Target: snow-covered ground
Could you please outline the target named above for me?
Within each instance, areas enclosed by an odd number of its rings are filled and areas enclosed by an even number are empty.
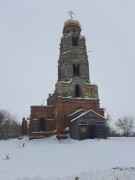
[[[111,138],[107,140],[91,140],[77,141],[68,139],[66,140],[58,141],[55,137],[47,138],[46,139],[34,140],[29,141],[27,137],[21,140],[16,139],[7,141],[1,140],[0,143],[0,180],[73,180],[78,179],[75,177],[79,177],[79,180],[135,180],[135,138]]]

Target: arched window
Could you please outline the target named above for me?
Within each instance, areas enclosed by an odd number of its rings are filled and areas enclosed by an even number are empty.
[[[78,64],[73,64],[73,76],[80,76],[80,65]]]
[[[76,84],[78,85],[75,85],[75,97],[81,97],[81,94],[80,85]]]
[[[74,28],[73,30],[74,34],[76,30]]]
[[[78,46],[78,37],[72,36],[72,46]]]
[[[45,117],[44,119],[43,117],[39,119],[39,131],[45,131]]]
[[[69,33],[69,29],[68,28],[67,33]]]

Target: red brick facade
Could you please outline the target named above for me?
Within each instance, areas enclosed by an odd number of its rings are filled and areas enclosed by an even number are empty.
[[[54,106],[50,107],[44,106],[31,106],[31,112],[30,123],[29,134],[30,138],[47,137],[54,134],[64,134],[64,132],[63,130],[67,127],[69,127],[69,123],[67,118],[70,114],[79,109],[83,109],[87,111],[91,109],[92,110],[93,110],[104,117],[104,109],[101,109],[100,107],[99,100],[91,99],[84,99],[78,98],[74,99],[70,98],[65,98],[57,97],[55,102]],[[45,121],[45,131],[43,132],[39,132],[39,121],[41,117],[44,117]]]

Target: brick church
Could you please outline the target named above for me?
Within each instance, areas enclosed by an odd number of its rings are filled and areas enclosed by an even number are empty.
[[[45,106],[42,105],[38,106],[31,106],[30,122],[29,129],[29,138],[32,139],[37,138],[48,137],[55,134],[58,139],[66,138],[70,135],[70,138],[80,140],[85,139],[102,138],[106,138],[106,130],[104,114],[104,109],[100,107],[98,92],[98,85],[91,84],[89,74],[89,65],[86,46],[86,42],[85,37],[81,35],[81,26],[79,21],[72,19],[72,15],[70,20],[65,21],[63,29],[63,35],[61,39],[60,46],[60,50],[58,64],[58,79],[56,83],[54,93],[50,94],[47,100],[47,105]]]

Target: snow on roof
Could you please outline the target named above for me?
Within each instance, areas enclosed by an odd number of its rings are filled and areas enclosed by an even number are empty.
[[[89,112],[92,111],[93,112],[99,116],[105,119],[103,116],[92,110],[87,111]]]
[[[64,54],[69,52],[73,52],[71,51],[66,51],[60,54]]]
[[[68,116],[71,116],[83,110],[84,111],[86,110],[83,109],[79,109],[75,111],[71,114]]]
[[[92,84],[89,82],[85,82],[86,86],[87,85],[91,84],[89,85],[94,86],[98,88],[98,85],[96,84]]]
[[[84,98],[80,97],[76,97],[76,98],[71,96],[67,96],[63,97],[62,95],[58,95],[58,97],[62,98],[65,99],[63,98],[68,99],[78,99],[91,100],[99,100],[99,98],[90,98],[86,97]],[[52,106],[53,106],[53,105],[52,104]]]
[[[87,113],[92,112],[105,119],[103,116],[92,110],[90,110],[88,111],[83,113],[78,116],[70,121],[71,122],[72,122],[85,115],[85,114],[89,114]]]
[[[72,79],[72,78],[68,81],[58,81],[57,84],[66,83],[64,84],[68,83],[71,83]]]
[[[91,97],[85,96],[84,99],[96,100],[100,99],[97,97]]]
[[[78,116],[70,121],[71,122],[72,122],[85,115],[87,112],[84,112]]]

